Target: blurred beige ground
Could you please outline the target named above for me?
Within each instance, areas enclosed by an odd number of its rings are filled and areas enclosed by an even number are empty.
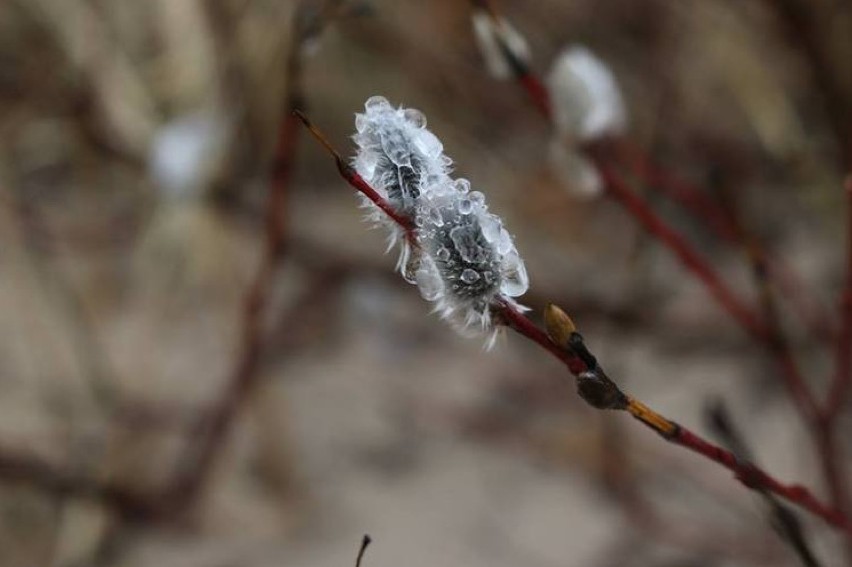
[[[364,566],[550,566],[798,565],[797,560],[770,528],[762,502],[724,471],[663,442],[622,415],[594,412],[577,398],[569,374],[535,347],[510,333],[490,353],[446,328],[414,289],[396,277],[382,235],[361,224],[357,201],[316,143],[302,135],[286,195],[287,244],[263,318],[265,342],[257,383],[219,448],[210,479],[191,511],[159,523],[128,519],[94,499],[66,495],[0,476],[0,566],[349,566],[364,532],[374,536]],[[264,204],[278,126],[285,115],[286,66],[296,2],[275,0],[11,0],[0,5],[0,322],[0,449],[33,456],[62,471],[154,489],[167,481],[192,440],[187,425],[223,395],[238,356],[243,301],[263,251]],[[764,355],[714,304],[700,285],[612,201],[578,201],[563,185],[547,151],[551,133],[517,85],[488,78],[472,39],[467,2],[373,2],[351,5],[314,40],[302,56],[305,109],[346,154],[355,114],[374,93],[423,111],[455,163],[511,228],[532,280],[526,303],[538,311],[551,300],[570,311],[610,373],[629,391],[674,420],[709,435],[703,416],[708,400],[724,399],[766,470],[825,492],[811,440]],[[745,219],[771,250],[800,272],[820,302],[834,307],[844,277],[842,153],[805,58],[764,2],[628,0],[537,2],[497,4],[531,42],[534,67],[544,73],[562,45],[585,43],[611,64],[628,98],[632,136],[662,162],[701,184],[732,169]],[[754,298],[749,273],[739,251],[719,245],[674,207],[652,197],[654,205],[688,235],[737,289]],[[825,42],[840,70],[849,60],[850,9],[839,1],[807,3],[826,25]],[[788,319],[794,345],[819,393],[825,390],[834,356]],[[841,538],[804,512],[800,516],[824,565],[842,565]],[[137,405],[162,412],[136,420],[121,409]]]

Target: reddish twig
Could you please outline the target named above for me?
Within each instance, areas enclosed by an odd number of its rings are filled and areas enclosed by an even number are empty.
[[[700,280],[718,303],[738,322],[741,327],[760,343],[766,345],[777,362],[791,396],[809,423],[813,423],[818,413],[817,404],[805,383],[790,352],[757,313],[744,304],[737,296],[721,279],[707,261],[692,248],[683,236],[666,223],[630,188],[610,165],[604,145],[587,145],[586,152],[596,165],[603,178],[609,194],[623,205],[642,225],[646,230],[677,255],[682,264]]]
[[[772,258],[764,247],[753,238],[745,239],[743,225],[725,208],[697,187],[654,163],[644,150],[627,138],[613,140],[613,149],[629,167],[631,171],[651,189],[657,191],[673,202],[678,204],[696,220],[705,225],[716,236],[727,243],[746,248],[747,253],[759,259],[766,277],[776,286],[798,315],[808,326],[814,335],[826,341],[830,340],[835,336],[831,319],[822,306],[807,294],[801,279],[792,269],[777,258]]]
[[[416,239],[413,238],[414,224],[411,219],[400,214],[344,160],[319,129],[315,127],[303,112],[295,108],[292,113],[299,119],[315,138],[333,157],[339,173],[353,188],[364,195],[390,218],[406,231],[406,235],[410,242],[414,243]]]
[[[799,373],[795,361],[789,351],[761,320],[759,316],[746,306],[722,281],[708,263],[689,246],[685,239],[652,211],[609,166],[606,159],[613,145],[611,140],[604,140],[598,143],[587,145],[585,149],[600,171],[610,195],[616,198],[647,230],[675,253],[686,268],[696,275],[719,303],[746,331],[760,342],[767,345],[778,363],[793,398],[810,423],[817,416],[817,405]],[[539,79],[524,62],[518,59],[502,41],[501,47],[516,77],[528,94],[531,102],[548,121],[553,120],[552,107],[548,93]],[[688,203],[690,207],[702,207],[708,204],[708,200],[698,197],[699,193],[689,190],[681,183],[672,184],[670,176],[665,175],[666,185],[678,199]],[[736,227],[722,210],[714,204],[709,210],[713,213],[713,226],[728,238],[735,241],[737,236]],[[656,181],[663,180],[664,172],[656,168],[650,171],[650,162],[646,160],[643,171],[654,176]],[[484,0],[478,3],[484,3],[495,24],[499,23],[493,8]]]
[[[570,372],[576,375],[587,368],[581,359],[574,354],[561,349],[548,338],[547,334],[521,313],[507,304],[499,304],[495,309],[501,321],[507,326],[546,350],[566,365]]]
[[[805,486],[784,484],[754,465],[741,462],[730,452],[705,440],[693,432],[658,414],[637,400],[625,395],[607,378],[604,387],[614,389],[602,392],[600,388],[592,388],[596,396],[592,401],[581,392],[584,398],[597,408],[626,410],[636,419],[662,436],[665,440],[684,447],[720,464],[735,473],[736,478],[749,488],[760,488],[776,494],[822,518],[831,525],[851,533],[852,527],[843,513],[822,503]],[[591,371],[599,370],[594,358],[588,351],[580,352],[573,348],[569,348],[549,330],[548,335],[516,309],[507,303],[500,302],[491,306],[499,321],[540,346],[564,364],[573,375],[582,380]],[[356,190],[361,191],[363,186],[372,189],[360,176],[347,176],[339,165],[342,161],[338,153],[302,113],[298,113],[303,122],[334,157],[343,178]],[[393,211],[392,207],[373,189],[368,195],[384,211]],[[410,234],[410,221],[400,225]],[[601,402],[611,404],[604,407]]]
[[[528,95],[535,108],[544,116],[550,118],[552,114],[552,106],[548,91],[540,79],[533,71],[528,64],[519,57],[504,40],[502,34],[495,34],[495,40],[504,58],[515,78]],[[471,4],[476,8],[483,10],[487,13],[495,29],[499,29],[506,24],[496,9],[488,0],[471,0]]]

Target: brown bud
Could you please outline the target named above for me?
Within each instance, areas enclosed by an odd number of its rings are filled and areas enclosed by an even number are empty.
[[[544,315],[547,334],[554,343],[563,348],[569,348],[569,342],[572,334],[576,332],[576,328],[570,317],[560,308],[553,304],[549,304],[544,311]]]

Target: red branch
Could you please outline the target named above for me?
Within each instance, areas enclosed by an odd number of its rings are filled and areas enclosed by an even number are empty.
[[[675,436],[669,441],[685,447],[718,463],[735,473],[736,478],[749,488],[766,490],[783,498],[805,509],[822,518],[832,525],[852,534],[852,525],[847,517],[839,510],[831,507],[818,500],[806,487],[796,484],[788,485],[777,480],[761,469],[739,460],[733,453],[705,440],[696,434],[679,425]]]
[[[550,118],[552,117],[552,107],[548,91],[539,78],[534,74],[527,70],[518,76],[518,80],[529,96],[536,109],[544,116]]]
[[[823,505],[806,489],[797,485],[784,485],[757,468],[739,463],[733,454],[678,426],[676,435],[664,437],[699,453],[732,470],[747,486],[764,488],[797,504],[843,529],[852,537],[852,529],[846,515],[848,501],[834,433],[833,421],[842,406],[852,382],[852,203],[850,204],[849,273],[842,301],[843,325],[838,341],[837,372],[826,407],[821,408],[806,385],[793,357],[779,333],[747,306],[725,285],[712,268],[687,242],[683,237],[661,219],[621,178],[607,163],[604,141],[584,148],[597,166],[609,191],[647,230],[675,253],[686,268],[695,274],[719,303],[750,335],[769,348],[782,373],[790,395],[816,434],[823,468],[832,492],[835,509]],[[633,154],[633,160],[627,160],[638,176],[707,222],[725,241],[740,243],[738,226],[718,207],[699,192],[658,168],[642,154]],[[800,315],[821,336],[831,336],[833,332],[827,318],[802,297],[799,281],[783,264],[768,261],[764,253],[759,261],[775,278],[780,290],[789,298]],[[547,91],[537,76],[525,65],[510,57],[518,81],[525,90],[536,109],[549,121],[553,122],[553,107]],[[501,317],[507,325],[543,347],[572,369],[577,364],[548,344],[548,338],[521,314],[504,304]],[[843,112],[838,139],[845,150],[849,149],[848,113]],[[793,5],[787,0],[777,0],[778,5]],[[852,192],[852,180],[848,180],[846,190]],[[850,152],[844,151],[844,158],[850,159]],[[829,103],[836,102],[836,97],[830,97]],[[653,428],[648,422],[639,420]]]
[[[336,161],[338,169],[342,176],[358,191],[364,195],[396,223],[405,230],[408,240],[414,243],[413,232],[415,227],[413,221],[409,218],[400,214],[373,188],[351,167],[338,158]]]
[[[566,365],[572,374],[576,375],[586,370],[586,366],[580,358],[559,347],[550,340],[546,334],[524,315],[517,310],[506,304],[500,302],[495,308],[496,313],[505,325],[542,347]]]
[[[822,518],[830,524],[852,534],[852,525],[842,511],[822,503],[804,486],[795,484],[791,485],[783,483],[761,469],[749,463],[741,461],[731,452],[706,440],[683,426],[675,425],[673,435],[661,435],[665,440],[684,447],[713,461],[734,472],[736,478],[748,488],[769,491],[805,509]],[[525,316],[507,304],[500,304],[496,307],[502,320],[511,328],[539,345],[566,365],[571,373],[576,376],[587,368],[582,360],[554,344],[543,331]],[[655,431],[660,432],[646,421],[638,420]]]
[[[642,225],[646,230],[677,255],[682,264],[698,278],[717,301],[746,331],[760,343],[768,346],[784,377],[786,385],[793,399],[811,424],[818,414],[817,405],[798,370],[794,361],[788,350],[781,347],[767,326],[755,312],[744,304],[722,280],[708,262],[695,251],[681,235],[666,223],[630,188],[610,165],[605,151],[601,146],[589,145],[586,149],[589,156],[595,163],[603,178],[609,194],[623,205]]]
[[[742,225],[737,222],[728,211],[697,187],[654,163],[644,150],[625,137],[613,141],[614,149],[629,166],[631,171],[651,189],[657,191],[673,202],[678,204],[698,221],[704,224],[718,237],[726,243],[743,246]],[[810,327],[814,335],[827,341],[835,337],[831,319],[822,306],[806,293],[805,287],[800,277],[787,265],[776,258],[770,258],[767,252],[761,246],[759,251],[764,260],[769,276],[800,318]]]
[[[768,337],[768,330],[757,315],[740,301],[735,295],[722,281],[706,260],[701,257],[685,240],[681,235],[662,220],[623,180],[610,166],[602,149],[597,146],[589,146],[587,153],[596,165],[603,178],[609,194],[622,204],[643,227],[676,254],[685,267],[697,276],[722,306],[748,333],[762,341]]]
[[[759,468],[739,462],[733,454],[705,440],[687,429],[677,426],[674,435],[664,437],[666,440],[688,448],[732,470],[740,480],[750,488],[760,488],[774,493],[822,518],[829,523],[848,532],[852,532],[848,519],[842,513],[823,504],[807,489],[798,485],[785,485]],[[586,365],[579,357],[553,343],[544,332],[518,310],[503,302],[499,302],[492,306],[498,319],[520,334],[542,347],[566,366],[571,373],[575,376],[586,370]],[[364,193],[384,211],[393,211],[392,207],[362,178],[356,175],[344,175],[352,170],[341,166],[342,161],[338,154],[320,133],[302,113],[296,113],[311,131],[335,157],[340,171],[346,181],[355,189],[362,192],[366,188],[370,192]],[[411,221],[400,224],[411,235]],[[390,217],[396,219],[399,215]]]

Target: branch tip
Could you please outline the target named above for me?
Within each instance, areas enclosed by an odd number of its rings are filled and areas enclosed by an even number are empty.
[[[331,143],[319,128],[315,126],[309,118],[299,109],[294,109],[292,112],[302,123],[319,143],[325,148],[327,152],[333,156],[338,163],[342,163],[343,161],[340,155]]]
[[[355,567],[360,567],[363,557],[367,548],[371,544],[372,540],[369,534],[365,534],[362,539],[362,540],[356,560]]]

